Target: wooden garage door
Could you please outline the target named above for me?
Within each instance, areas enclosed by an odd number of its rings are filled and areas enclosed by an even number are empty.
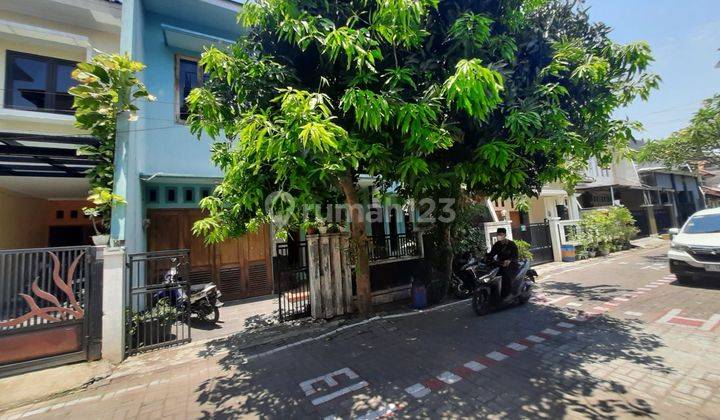
[[[227,301],[272,293],[272,278],[270,272],[270,239],[268,226],[263,226],[258,232],[227,240],[217,245],[206,245],[202,238],[194,236],[191,231],[193,223],[202,217],[201,211],[196,209],[166,210],[149,210],[150,225],[148,229],[148,249],[152,251],[157,250],[189,248],[191,263],[189,280],[193,283],[215,282],[223,294],[223,300]]]

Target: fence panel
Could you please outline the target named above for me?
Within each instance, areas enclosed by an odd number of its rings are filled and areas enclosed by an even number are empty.
[[[185,343],[191,341],[190,318],[189,249],[128,254],[126,268],[129,287],[126,314],[126,354],[131,355],[140,352]]]
[[[102,298],[101,293],[101,264],[96,257],[96,248],[87,246],[6,250],[0,251],[0,376],[18,373],[83,360],[99,358],[100,323]]]
[[[280,243],[276,244],[276,255],[273,259],[275,287],[278,293],[279,318],[281,322],[294,319],[310,316],[310,288],[308,268],[308,254],[306,241],[291,243]]]

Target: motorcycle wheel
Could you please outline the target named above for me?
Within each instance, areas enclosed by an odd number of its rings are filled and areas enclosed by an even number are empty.
[[[530,299],[532,295],[531,291],[531,287],[528,280],[526,278],[526,283],[525,283],[523,292],[519,296],[518,300],[520,304],[524,304],[528,302]]]
[[[220,315],[219,310],[220,309],[216,306],[214,306],[213,309],[213,318],[208,321],[212,323],[217,323],[219,320]]]
[[[473,293],[472,300],[472,306],[474,311],[476,315],[481,316],[486,314],[490,312],[490,295],[489,290],[485,288],[481,288]]]

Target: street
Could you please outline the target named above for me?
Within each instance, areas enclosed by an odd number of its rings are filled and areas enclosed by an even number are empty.
[[[666,418],[713,418],[720,414],[720,286],[706,280],[681,286],[667,270],[666,247],[646,250],[635,250],[553,269],[541,277],[532,302],[478,318],[473,314],[469,301],[458,302],[429,311],[374,320],[326,337],[275,351],[257,354],[223,351],[222,345],[206,345],[189,362],[92,384],[85,390],[0,414],[0,418],[224,418],[247,417],[270,418],[358,418],[403,417],[618,418],[641,417]],[[172,353],[182,348],[161,350]]]

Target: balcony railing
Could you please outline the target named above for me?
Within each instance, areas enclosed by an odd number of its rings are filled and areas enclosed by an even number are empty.
[[[413,234],[375,235],[368,238],[367,244],[370,261],[373,262],[387,260],[412,258],[421,256],[421,249],[419,245],[418,234],[413,232]]]

